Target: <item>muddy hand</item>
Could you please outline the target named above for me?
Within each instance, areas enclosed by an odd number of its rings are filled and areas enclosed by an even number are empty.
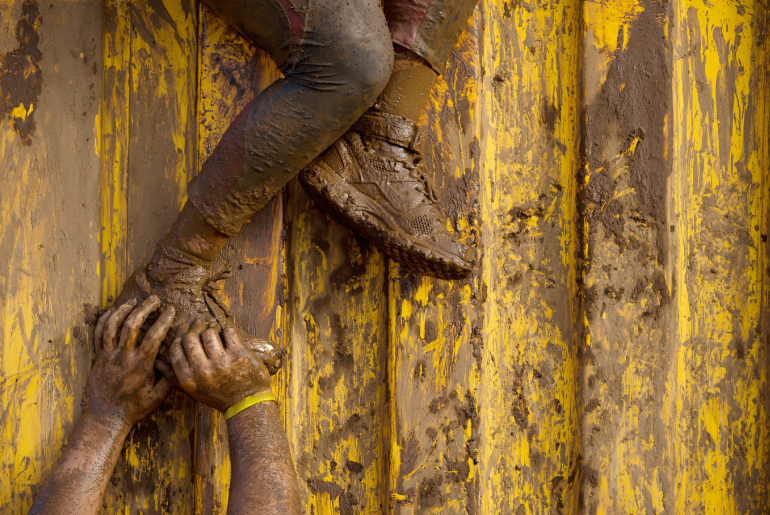
[[[234,325],[224,327],[213,317],[199,317],[192,323],[192,327],[186,323],[182,323],[175,328],[173,338],[169,332],[159,354],[159,361],[170,364],[168,353],[173,342],[176,338],[180,338],[190,331],[200,334],[207,329],[213,329],[221,338],[225,329],[230,328],[234,330],[244,346],[253,352],[264,364],[272,376],[281,368],[285,354],[284,349],[275,345],[269,341],[254,337]]]
[[[218,330],[210,320],[198,318],[183,336],[175,338],[169,352],[170,365],[161,361],[156,362],[156,366],[173,384],[186,392],[197,401],[223,412],[238,401],[248,396],[271,390],[269,371],[253,351],[244,346],[235,329],[227,327],[224,331],[224,345],[220,337]],[[177,332],[178,336],[186,328],[183,324]]]
[[[140,329],[148,318],[160,305],[159,298],[151,296],[138,306],[135,299],[107,312],[98,321],[95,332],[95,342],[96,360],[88,382],[87,397],[87,409],[100,419],[111,424],[132,426],[155,410],[163,401],[171,389],[166,379],[162,379],[156,384],[153,368],[160,344],[173,322],[174,309],[170,307],[164,310],[156,323],[151,326],[144,337],[140,338]]]

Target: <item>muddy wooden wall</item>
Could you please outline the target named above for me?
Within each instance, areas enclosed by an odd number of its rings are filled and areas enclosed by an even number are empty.
[[[225,249],[217,266],[238,272],[224,290],[241,323],[257,334],[284,339],[290,352],[287,366],[275,379],[307,514],[770,514],[770,383],[768,376],[770,257],[767,241],[770,191],[770,10],[762,1],[650,0],[483,0],[432,93],[423,121],[431,133],[426,154],[452,229],[478,252],[478,268],[467,282],[437,281],[408,272],[319,211],[293,182]],[[144,262],[185,201],[185,188],[238,110],[279,75],[270,60],[194,0],[0,0],[0,513],[26,513],[78,420],[91,359],[93,314],[111,301],[130,272]],[[222,418],[175,392],[158,412],[133,430],[110,484],[104,513],[224,514],[230,474]]]

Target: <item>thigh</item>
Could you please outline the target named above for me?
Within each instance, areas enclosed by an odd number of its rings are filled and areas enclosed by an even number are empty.
[[[285,67],[293,41],[299,39],[304,29],[304,23],[301,18],[288,0],[204,0],[205,4],[219,16],[230,24],[242,35],[267,52],[276,63],[280,69]]]
[[[285,76],[300,79],[304,78],[310,83],[317,80],[333,85],[340,76],[356,75],[361,68],[371,67],[371,59],[390,62],[392,58],[390,35],[384,13],[379,0],[203,0],[211,9],[271,56]],[[387,54],[383,53],[383,47],[387,47]]]

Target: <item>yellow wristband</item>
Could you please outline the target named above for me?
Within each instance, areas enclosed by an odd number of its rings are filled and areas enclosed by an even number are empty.
[[[237,402],[227,409],[224,414],[226,420],[230,419],[237,414],[246,409],[256,404],[267,401],[272,401],[277,403],[277,399],[272,391],[266,391],[245,398]]]

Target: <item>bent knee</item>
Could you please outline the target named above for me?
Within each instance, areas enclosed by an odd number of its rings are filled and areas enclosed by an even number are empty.
[[[390,78],[393,66],[393,51],[392,44],[388,40],[386,48],[370,49],[368,57],[352,64],[347,71],[348,85],[346,94],[366,104],[366,109],[372,104],[384,89]]]
[[[354,109],[360,105],[364,105],[362,112],[373,103],[389,81],[393,65],[394,53],[389,30],[382,11],[378,8],[379,12],[366,14],[357,9],[352,17],[361,20],[346,20],[344,14],[335,16],[338,21],[316,31],[309,39],[314,40],[314,44],[305,47],[295,66],[284,72],[287,78],[313,89],[330,92],[329,101],[338,103],[340,109]]]

